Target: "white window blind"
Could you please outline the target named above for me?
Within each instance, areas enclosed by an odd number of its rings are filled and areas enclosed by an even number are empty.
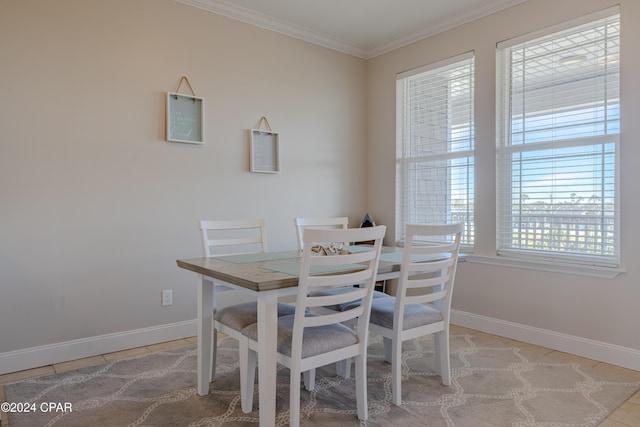
[[[473,113],[474,95],[474,58],[472,52],[439,63],[400,74],[397,79],[396,198],[396,242],[404,242],[405,224],[410,223],[441,223],[464,222],[466,226],[462,244],[473,245],[474,119]]]
[[[499,255],[614,267],[619,265],[618,176],[618,162],[620,122],[619,64],[620,24],[617,7],[570,24],[564,29],[526,40],[509,41],[498,45],[499,74],[497,107],[502,109],[499,127],[497,185],[497,242]]]

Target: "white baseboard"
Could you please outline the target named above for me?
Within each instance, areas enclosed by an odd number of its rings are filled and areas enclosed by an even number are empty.
[[[186,321],[98,336],[58,343],[8,352],[0,353],[0,375],[49,365],[57,363],[114,352],[163,342],[195,336],[197,332],[197,320]]]
[[[197,332],[197,320],[187,321],[92,337],[13,351],[0,354],[0,375],[102,354],[194,336]],[[457,325],[525,342],[635,370],[640,371],[640,351],[638,350],[587,339],[529,326],[452,309],[451,316],[451,323]]]
[[[640,371],[640,350],[633,349],[561,333],[497,319],[456,310],[451,310],[451,323],[457,325],[532,344],[619,366],[630,369]]]

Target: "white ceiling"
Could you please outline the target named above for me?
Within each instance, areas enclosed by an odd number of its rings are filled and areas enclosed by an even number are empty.
[[[224,0],[175,0],[183,3],[254,25],[359,57],[368,59],[478,18],[506,8],[526,0]]]

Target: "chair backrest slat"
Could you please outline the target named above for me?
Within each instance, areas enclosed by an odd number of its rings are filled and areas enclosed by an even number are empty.
[[[412,250],[413,255],[422,254],[433,254],[450,252],[456,250],[457,246],[455,242],[438,242],[432,241],[427,243],[425,242],[416,241]]]
[[[434,292],[425,294],[417,295],[407,295],[405,298],[405,304],[421,304],[430,303],[441,300],[447,295],[447,291],[440,291],[438,292]]]
[[[321,316],[309,316],[304,318],[304,327],[313,327],[345,322],[357,317],[361,316],[364,312],[364,307],[360,306],[355,307],[347,312],[336,312],[329,314],[325,314]]]
[[[348,217],[339,217],[317,218],[294,218],[294,224],[296,228],[297,243],[299,252],[303,250],[304,244],[302,237],[302,233],[305,228],[325,228],[329,229],[333,228],[344,229],[348,228]],[[348,244],[348,242],[338,242],[344,245]]]
[[[266,221],[263,219],[251,219],[247,220],[200,220],[201,239],[204,257],[209,257],[217,255],[232,255],[246,253],[260,253],[268,251],[266,236]]]
[[[450,268],[445,269],[441,269],[435,270],[425,274],[430,274],[430,277],[423,277],[424,273],[422,269],[418,270],[418,274],[419,278],[412,278],[410,275],[404,284],[406,289],[423,288],[432,288],[440,285],[450,279]],[[407,272],[411,275],[411,269]]]
[[[439,259],[427,260],[420,262],[412,262],[402,267],[412,274],[436,272],[449,269],[452,265],[452,260],[449,258],[445,259]],[[442,253],[438,256],[447,256],[447,254]],[[417,280],[415,279],[409,279],[412,280]]]
[[[307,301],[307,307],[321,307],[332,306],[337,305],[343,303],[346,298],[346,292],[342,292],[337,295],[330,295],[310,296]],[[366,288],[362,288],[352,287],[349,293],[351,300],[357,300],[367,296],[367,292]]]
[[[316,256],[312,255],[312,264],[318,266],[329,265],[344,265],[353,264],[364,263],[371,260],[372,256],[370,251],[361,251],[352,253],[340,255],[320,256]],[[334,258],[337,256],[341,256],[340,261],[336,263],[336,261]],[[363,265],[363,270],[365,267]]]

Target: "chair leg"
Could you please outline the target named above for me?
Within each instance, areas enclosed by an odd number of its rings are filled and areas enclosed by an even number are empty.
[[[290,374],[290,427],[299,427],[300,423],[300,379],[301,372],[297,369],[291,369]]]
[[[216,381],[215,380],[215,374],[217,362],[217,329],[215,328],[215,324],[213,325],[211,356],[212,354],[211,363],[211,369],[210,382]]]
[[[435,334],[434,341],[436,359],[436,363],[440,372],[442,384],[447,386],[451,384],[450,359],[449,334],[447,330],[444,330]]]
[[[241,397],[241,408],[243,413],[248,413],[252,412],[253,406],[253,394],[255,379],[257,356],[256,352],[248,348],[248,339],[242,339],[239,341],[240,363],[240,375]]]
[[[393,402],[396,406],[400,406],[402,403],[401,388],[402,372],[401,374],[402,362],[402,342],[398,336],[392,342],[391,348],[392,348],[391,362],[392,368],[392,398]]]
[[[307,391],[312,391],[315,387],[315,378],[316,370],[314,369],[310,369],[310,370],[303,373],[304,384]]]
[[[384,358],[386,362],[391,363],[392,363],[392,353],[393,343],[391,339],[389,338],[384,337],[383,339],[384,347]]]
[[[366,361],[367,355],[366,351],[355,357],[355,365],[356,395],[358,419],[364,421],[368,420],[368,411],[367,388],[367,365]]]
[[[336,371],[338,375],[346,379],[350,378],[351,370],[351,366],[352,362],[351,358],[349,358],[336,362]]]

